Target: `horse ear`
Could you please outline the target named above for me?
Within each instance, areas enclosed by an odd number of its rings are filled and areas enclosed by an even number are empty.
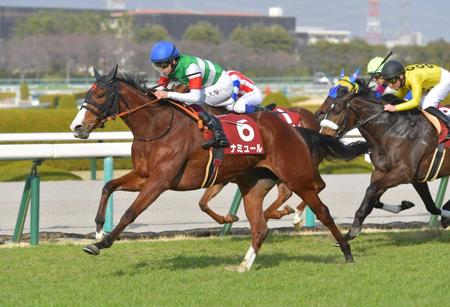
[[[343,78],[345,76],[345,72],[344,68],[342,68],[340,74],[340,78]]]
[[[350,78],[350,82],[354,83],[358,77],[358,76],[360,72],[360,68],[358,67],[355,71]]]
[[[118,68],[118,64],[116,64],[108,75],[107,81],[108,79],[109,81],[115,79],[117,74]]]
[[[96,68],[95,66],[94,69],[94,75],[97,81],[99,81],[101,79],[101,75],[100,74]]]

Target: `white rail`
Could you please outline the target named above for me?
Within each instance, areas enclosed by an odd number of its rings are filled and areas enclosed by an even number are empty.
[[[85,141],[131,141],[133,137],[131,132],[95,132],[90,135],[89,140],[81,140],[74,137],[72,133],[18,133],[0,134],[0,143],[13,142],[31,142],[48,141],[52,142],[65,141],[77,142],[76,143],[54,144],[0,144],[0,160],[25,160],[48,159],[63,159],[103,157],[127,157],[131,156],[131,142],[116,142],[88,143]],[[363,139],[357,130],[351,130],[343,140],[344,144]]]
[[[107,141],[117,140],[128,141],[133,139],[132,133],[128,131],[121,132],[95,132],[91,133],[88,140],[82,140],[74,137],[73,133],[60,132],[50,133],[6,133],[0,134],[0,142],[26,142],[49,141],[74,141],[78,142],[89,141],[95,140],[94,141],[102,140]]]

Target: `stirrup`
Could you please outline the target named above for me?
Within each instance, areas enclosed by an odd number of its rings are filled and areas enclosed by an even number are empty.
[[[203,149],[207,149],[211,147],[229,147],[230,145],[227,139],[222,138],[218,140],[214,134],[213,138],[202,144]]]

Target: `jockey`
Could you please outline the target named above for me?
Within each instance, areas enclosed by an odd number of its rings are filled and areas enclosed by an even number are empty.
[[[401,98],[405,96],[410,89],[413,98],[395,106],[388,104],[384,106],[385,111],[392,112],[409,110],[419,106],[426,111],[432,114],[440,119],[450,127],[450,119],[443,113],[436,109],[439,103],[449,98],[450,88],[450,72],[434,64],[416,64],[410,65],[405,68],[399,61],[391,60],[386,63],[383,68],[381,74],[382,78],[386,81],[389,87],[397,91],[395,95]]]
[[[380,57],[374,57],[368,62],[367,67],[367,72],[370,76],[370,80],[372,80],[376,83],[369,87],[374,88],[374,92],[376,97],[379,98],[383,95],[387,87],[387,86],[384,81],[381,77],[381,72],[384,65],[383,60],[384,62],[384,58]]]
[[[150,55],[150,61],[160,74],[160,78],[158,83],[162,86],[153,93],[158,99],[168,98],[189,104],[198,104],[205,103],[209,105],[216,106],[221,103],[230,99],[233,92],[233,85],[230,77],[219,65],[208,60],[185,54],[180,53],[174,44],[168,41],[160,41],[155,44],[152,49]],[[214,141],[212,144],[204,143],[204,149],[210,146],[221,147],[228,147],[229,143],[223,131],[219,120],[213,117],[207,111],[203,110],[198,114],[205,124],[214,134]],[[168,86],[170,81],[177,81],[189,86],[189,93],[184,93],[170,92],[162,90]]]
[[[253,81],[238,71],[230,70],[226,72],[230,77],[232,81],[233,85],[233,92],[230,99],[222,103],[215,105],[225,107],[229,111],[240,113],[251,113],[256,111],[265,110],[260,105],[263,99],[263,95],[259,88],[255,85]]]

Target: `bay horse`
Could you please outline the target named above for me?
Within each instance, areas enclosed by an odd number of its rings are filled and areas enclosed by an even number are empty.
[[[202,148],[203,136],[196,122],[181,109],[178,104],[166,99],[162,100],[146,96],[147,91],[124,75],[117,77],[117,65],[106,75],[102,76],[95,70],[96,80],[86,95],[84,104],[72,123],[71,128],[77,137],[87,139],[92,131],[101,126],[110,118],[120,117],[130,129],[134,137],[132,148],[132,155],[133,170],[121,177],[110,181],[104,186],[96,218],[96,233],[99,237],[98,242],[86,246],[83,251],[92,255],[98,255],[102,249],[109,248],[127,226],[165,191],[170,190],[184,191],[197,189],[201,187],[209,157],[208,151]],[[219,183],[235,180],[242,193],[245,211],[250,224],[252,242],[243,260],[236,270],[240,272],[249,270],[268,232],[262,208],[262,202],[268,191],[266,187],[267,173],[260,170],[268,170],[288,186],[290,190],[306,201],[323,225],[327,226],[338,243],[344,256],[345,262],[353,262],[350,246],[339,231],[327,208],[320,199],[316,190],[316,184],[319,176],[317,167],[313,164],[308,144],[300,133],[269,112],[261,112],[248,115],[255,121],[260,133],[265,153],[261,155],[225,155],[217,179]],[[112,232],[102,237],[107,199],[113,187],[117,190],[132,191],[139,191],[137,198],[126,211]],[[314,139],[327,141],[332,138],[315,134]]]
[[[383,207],[380,198],[385,191],[400,184],[411,183],[423,201],[428,212],[434,215],[440,215],[442,225],[445,229],[449,224],[450,213],[449,209],[450,201],[445,204],[442,210],[437,208],[430,193],[426,180],[438,142],[436,130],[433,126],[418,109],[402,112],[389,113],[384,111],[384,102],[376,99],[365,82],[360,82],[358,91],[341,88],[339,94],[335,98],[328,96],[324,103],[319,109],[320,116],[326,121],[322,133],[340,137],[353,128],[357,128],[369,145],[370,156],[374,169],[371,175],[371,180],[361,204],[356,213],[351,227],[345,237],[348,241],[354,238],[361,232],[363,222],[373,209]],[[447,154],[436,177],[437,178],[450,175],[450,158]],[[394,103],[393,96],[389,96],[389,103]]]

